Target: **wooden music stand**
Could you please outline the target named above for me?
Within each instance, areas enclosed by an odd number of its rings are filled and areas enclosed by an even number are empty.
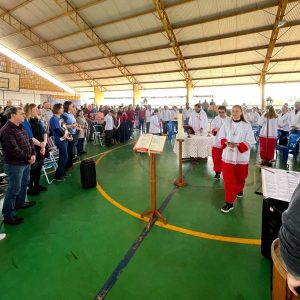
[[[152,221],[155,216],[165,224],[167,223],[167,219],[164,218],[161,213],[157,210],[156,205],[156,154],[150,152],[150,201],[151,209],[150,209],[146,211],[141,214],[141,218],[147,215],[150,215],[150,219],[148,224],[147,227],[149,230]]]
[[[176,185],[178,187],[185,187],[187,184],[186,180],[183,178],[182,169],[182,144],[184,140],[185,139],[176,139],[177,143],[178,141],[179,153],[179,176],[178,178],[174,180],[174,185]]]

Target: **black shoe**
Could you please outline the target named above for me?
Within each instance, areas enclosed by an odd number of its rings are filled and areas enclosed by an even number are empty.
[[[36,189],[32,188],[29,188],[27,191],[27,195],[31,196],[35,196],[39,195],[40,192]]]
[[[223,213],[227,213],[234,209],[234,208],[233,204],[231,204],[226,202],[226,203],[221,209],[221,210]]]
[[[16,210],[29,208],[35,205],[37,203],[34,201],[26,201],[28,202],[23,202],[25,203],[21,206],[15,206],[15,208]]]
[[[48,190],[47,189],[47,188],[43,186],[40,185],[35,189],[40,192]]]
[[[67,178],[71,176],[72,175],[68,173],[67,175],[67,173],[62,176],[65,178]]]
[[[218,172],[217,171],[214,177],[215,180],[220,180],[220,173]]]
[[[16,215],[15,214],[14,218],[19,220],[22,221],[24,220],[24,218]]]
[[[61,182],[66,180],[65,179],[62,175],[62,177],[52,179],[55,181]]]
[[[19,218],[14,217],[9,219],[4,219],[4,223],[10,225],[18,225],[24,222],[23,221],[21,218]]]
[[[237,197],[243,197],[243,191],[239,192],[241,193],[238,193]]]
[[[75,157],[75,159],[74,157],[72,161],[75,162],[80,159],[78,158],[80,157]]]
[[[86,151],[82,151],[82,154],[87,154],[87,152]]]

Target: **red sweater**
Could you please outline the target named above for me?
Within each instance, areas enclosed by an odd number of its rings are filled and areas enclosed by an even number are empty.
[[[128,110],[127,113],[128,121],[134,121],[135,119],[135,114],[134,110]]]
[[[141,119],[145,119],[145,110],[139,110],[138,113],[138,118]]]

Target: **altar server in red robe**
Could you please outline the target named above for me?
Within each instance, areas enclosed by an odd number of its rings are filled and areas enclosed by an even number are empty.
[[[223,149],[222,158],[222,170],[224,182],[225,198],[226,202],[220,211],[227,213],[234,209],[233,203],[237,197],[242,197],[244,185],[248,174],[248,165],[250,158],[250,153],[251,145],[255,144],[255,140],[251,125],[247,123],[243,115],[242,108],[239,104],[232,107],[232,117],[228,120],[225,121],[219,132],[219,137],[221,145]]]

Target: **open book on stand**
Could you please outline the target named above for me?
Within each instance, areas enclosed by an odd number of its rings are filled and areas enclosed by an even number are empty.
[[[141,152],[162,153],[165,144],[166,136],[161,136],[149,134],[144,134],[139,137],[139,138],[133,149],[134,150],[140,152]]]
[[[263,194],[265,198],[272,198],[278,200],[290,202],[293,193],[300,182],[300,172],[286,171],[286,170],[270,168],[262,168],[262,182]]]

